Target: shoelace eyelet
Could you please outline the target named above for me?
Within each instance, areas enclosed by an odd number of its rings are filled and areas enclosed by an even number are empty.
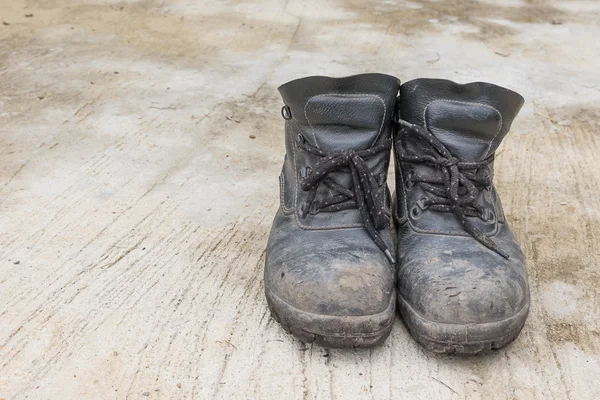
[[[481,218],[483,222],[488,223],[494,223],[495,221],[495,213],[491,210],[486,208],[483,212]]]
[[[307,166],[308,167],[301,167],[299,172],[299,176],[300,180],[304,180],[305,179],[309,176],[312,171],[311,167]]]
[[[410,213],[413,219],[418,219],[422,214],[422,213],[421,209],[417,206],[416,205],[412,207]]]
[[[281,110],[281,114],[284,119],[287,120],[291,120],[292,118],[290,106],[284,105]]]
[[[298,134],[296,138],[295,144],[296,148],[300,148],[300,145],[305,142],[305,139],[302,134]]]
[[[425,202],[427,201],[427,199],[423,197],[418,200],[417,200],[416,204],[412,207],[410,212],[413,219],[418,219],[423,213],[423,211],[427,210],[428,206]]]
[[[419,210],[423,211],[427,210],[428,206],[426,203],[427,199],[423,197],[416,202],[416,205],[421,209]]]

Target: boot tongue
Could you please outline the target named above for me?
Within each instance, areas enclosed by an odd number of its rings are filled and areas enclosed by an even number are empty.
[[[306,140],[314,141],[317,146],[325,151],[336,151],[350,149],[359,150],[366,149],[372,146],[382,131],[386,112],[386,107],[382,100],[376,96],[362,95],[349,95],[323,94],[311,98],[306,104],[304,109],[306,119],[310,127],[310,133],[314,136]]]
[[[469,104],[444,100],[434,100],[426,107],[424,115],[425,127],[456,157],[465,162],[478,161],[484,159],[495,152],[500,143],[497,137],[502,127],[502,117],[498,110],[493,107],[482,104]]]
[[[517,93],[493,84],[481,82],[458,84],[448,80],[436,79],[417,79],[401,85],[401,100],[400,111],[402,119],[426,127],[456,157],[465,162],[478,161],[484,159],[494,153],[509,130],[512,122],[523,104],[523,98]]]

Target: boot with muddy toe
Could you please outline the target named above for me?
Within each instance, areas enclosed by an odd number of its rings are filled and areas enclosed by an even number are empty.
[[[396,308],[394,257],[395,246],[392,239],[390,197],[386,181],[392,145],[393,113],[399,86],[397,78],[380,74],[364,74],[344,78],[310,77],[292,81],[278,88],[285,104],[281,113],[285,121],[285,139],[286,153],[280,180],[280,207],[275,217],[267,247],[264,281],[267,300],[273,316],[286,330],[305,342],[313,342],[326,347],[371,347],[383,342],[391,330]]]
[[[403,84],[400,91],[399,116],[395,142],[396,168],[396,215],[398,234],[398,303],[401,314],[412,336],[427,349],[443,353],[474,354],[503,347],[515,339],[523,327],[528,314],[530,299],[524,256],[506,221],[498,195],[492,182],[495,151],[507,133],[523,102],[523,98],[513,91],[488,83],[471,83],[463,85],[440,79],[418,79]]]

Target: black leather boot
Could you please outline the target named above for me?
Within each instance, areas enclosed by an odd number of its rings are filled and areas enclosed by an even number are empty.
[[[379,74],[365,74],[343,78],[309,77],[292,81],[278,88],[285,104],[282,110],[285,126],[286,155],[280,179],[281,205],[275,217],[267,247],[265,271],[265,292],[273,316],[289,332],[306,342],[314,342],[325,347],[370,347],[380,343],[390,334],[396,306],[394,260],[395,246],[392,240],[390,198],[386,180],[392,145],[393,113],[399,86],[397,78]]]
[[[524,256],[506,221],[499,198],[492,182],[494,154],[523,104],[523,98],[517,93],[489,83],[473,83],[462,85],[446,80],[434,79],[417,79],[401,85],[398,132],[395,139],[396,171],[396,218],[398,225],[398,301],[401,314],[413,337],[430,351],[471,354],[502,347],[515,339],[526,321],[530,300]]]

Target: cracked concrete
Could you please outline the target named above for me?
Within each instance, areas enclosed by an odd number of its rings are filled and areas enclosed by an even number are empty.
[[[414,1],[193,1],[5,0],[0,3],[0,399],[107,399],[250,398],[545,399],[596,399],[600,390],[600,329],[598,253],[600,233],[599,175],[600,61],[600,3],[592,1],[504,0]],[[528,257],[533,311],[520,338],[508,348],[479,358],[457,358],[424,353],[410,338],[399,320],[389,340],[380,348],[358,351],[328,350],[297,342],[272,321],[263,296],[262,271],[267,234],[279,200],[277,179],[283,157],[283,135],[277,86],[293,78],[321,74],[339,76],[371,71],[390,73],[406,80],[422,76],[443,77],[462,82],[484,79],[523,93],[527,103],[497,155],[497,183],[507,215]]]

